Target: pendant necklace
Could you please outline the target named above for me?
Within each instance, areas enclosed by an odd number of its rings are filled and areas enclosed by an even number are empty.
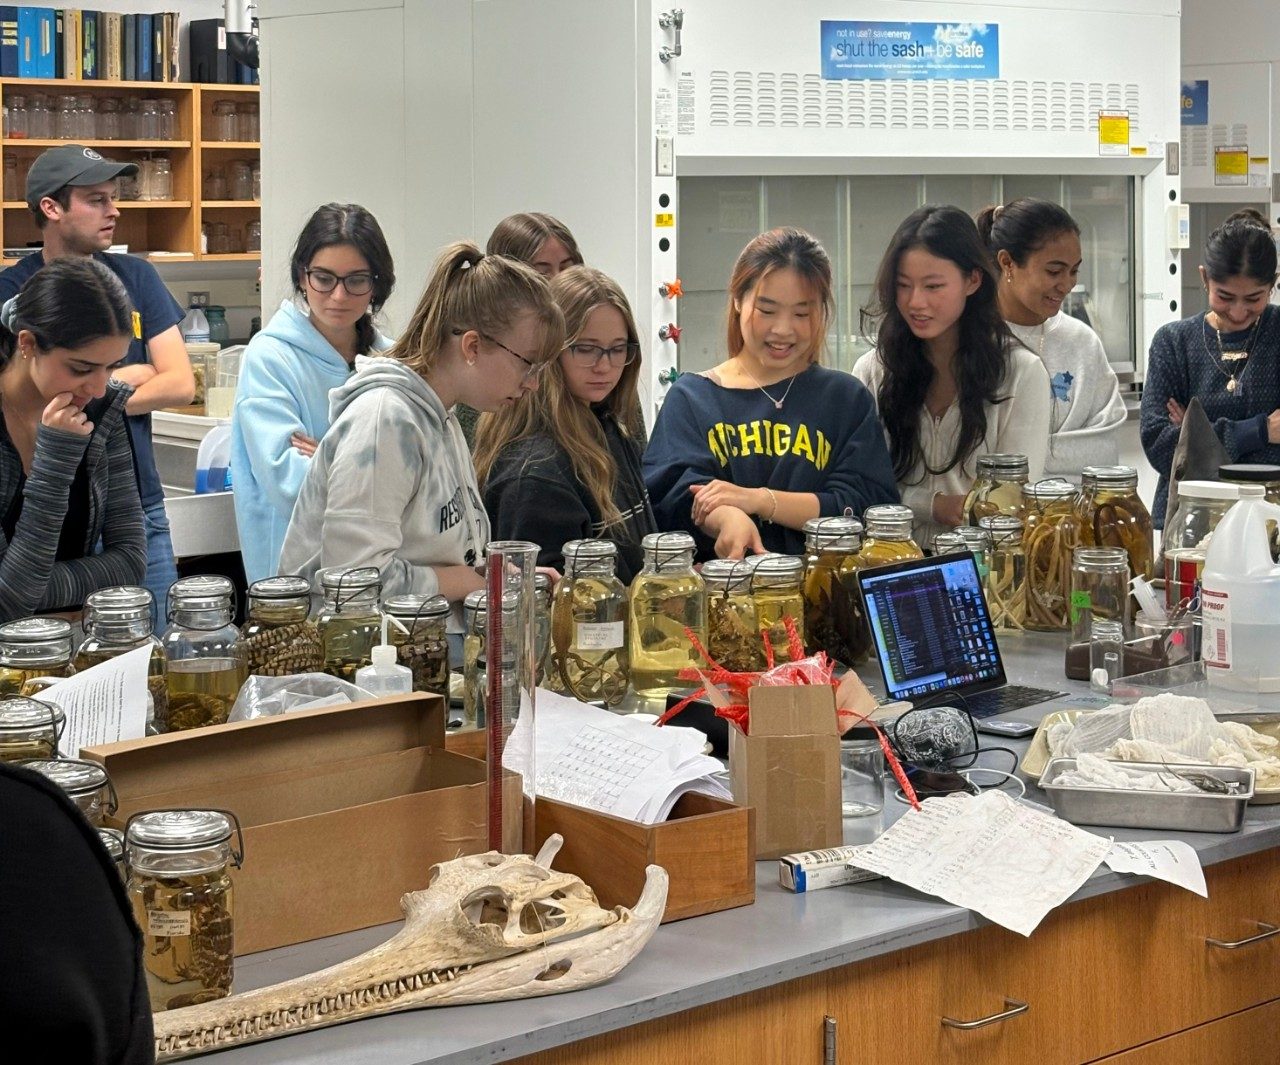
[[[1243,348],[1227,350],[1223,343],[1220,328],[1214,327],[1219,353],[1216,359],[1210,350],[1207,341],[1207,336],[1203,328],[1201,332],[1202,342],[1206,353],[1215,367],[1227,379],[1226,390],[1229,394],[1234,394],[1238,386],[1243,380],[1243,375],[1247,370],[1247,365],[1240,367],[1247,360],[1261,320],[1261,314],[1254,322],[1246,336]],[[1232,365],[1232,370],[1230,374],[1219,364],[1219,360]],[[1208,325],[1207,314],[1203,322]]]
[[[747,369],[744,361],[741,368],[744,373],[755,385],[773,404],[776,410],[781,411],[791,389],[800,374],[793,375],[783,395],[780,399],[776,398],[764,388],[749,370]]]

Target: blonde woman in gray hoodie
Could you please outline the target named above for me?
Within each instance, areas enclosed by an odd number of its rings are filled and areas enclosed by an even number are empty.
[[[543,366],[559,355],[564,343],[564,321],[544,279],[532,268],[502,256],[487,256],[473,244],[459,241],[443,250],[406,330],[386,353],[357,357],[354,376],[330,395],[331,425],[318,446],[292,515],[281,554],[280,572],[304,575],[316,586],[317,571],[336,566],[371,566],[381,571],[384,594],[441,594],[455,604],[484,583],[477,570],[490,530],[468,450],[452,409],[459,402],[483,411],[499,411],[536,389]]]

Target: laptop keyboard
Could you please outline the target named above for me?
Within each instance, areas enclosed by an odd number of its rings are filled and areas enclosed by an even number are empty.
[[[998,688],[965,696],[965,701],[972,716],[976,718],[983,718],[1033,705],[1067,695],[1066,692],[1016,685],[1007,685]]]

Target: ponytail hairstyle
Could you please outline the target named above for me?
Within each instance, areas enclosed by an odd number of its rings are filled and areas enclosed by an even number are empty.
[[[7,366],[16,352],[18,332],[26,330],[33,334],[38,352],[46,353],[56,348],[75,350],[106,337],[133,337],[133,306],[122,282],[111,270],[89,257],[58,258],[43,267],[28,279],[18,294],[0,307],[0,367]]]
[[[777,270],[793,269],[809,289],[812,303],[812,346],[807,355],[809,363],[820,363],[825,343],[826,329],[834,314],[832,269],[829,257],[818,240],[806,232],[795,227],[783,227],[764,232],[747,244],[736,261],[729,282],[726,327],[726,340],[729,357],[737,356],[745,346],[738,308],[764,277]]]
[[[1022,197],[1003,205],[988,206],[979,213],[975,219],[979,234],[994,260],[998,261],[998,253],[1005,250],[1016,265],[1024,266],[1031,255],[1060,234],[1069,233],[1079,235],[1080,229],[1073,217],[1061,206],[1050,201]]]
[[[1203,259],[1204,270],[1210,280],[1221,284],[1235,277],[1245,277],[1269,288],[1275,283],[1277,272],[1277,252],[1274,238],[1266,219],[1256,209],[1244,209],[1231,215],[1209,235],[1204,248]]]
[[[985,405],[1004,402],[998,391],[1009,369],[1008,345],[1013,340],[998,307],[995,266],[973,220],[958,207],[927,205],[908,215],[893,235],[876,275],[873,303],[863,311],[864,322],[879,322],[876,346],[884,372],[877,395],[880,417],[886,428],[896,480],[903,482],[918,463],[929,474],[938,475],[964,463],[980,447],[988,427]],[[944,467],[933,469],[922,454],[919,420],[935,372],[923,341],[914,335],[897,306],[897,282],[901,257],[915,247],[953,263],[967,278],[975,269],[981,276],[979,289],[969,296],[959,322],[959,344],[953,366],[962,423],[954,452]]]
[[[505,256],[484,254],[471,242],[456,242],[445,247],[436,260],[425,289],[405,330],[385,355],[398,360],[424,377],[432,370],[454,336],[473,329],[492,337],[509,329],[522,314],[532,314],[543,329],[538,351],[529,357],[539,362],[555,358],[564,347],[564,324],[561,312],[552,298],[546,280],[532,268]]]
[[[506,256],[531,265],[542,246],[548,239],[555,238],[563,245],[575,265],[583,265],[584,260],[576,240],[566,225],[551,215],[541,212],[527,212],[509,215],[497,224],[489,237],[486,247],[486,254]]]
[[[478,482],[483,485],[503,449],[513,441],[540,434],[548,435],[568,456],[577,480],[590,494],[606,526],[623,520],[613,498],[617,470],[598,416],[569,392],[560,358],[555,358],[545,371],[537,391],[501,411],[482,415],[478,425],[475,461]],[[639,346],[639,335],[629,303],[617,282],[599,270],[579,265],[563,271],[550,281],[551,293],[564,315],[568,345],[577,341],[592,310],[609,305],[621,312],[629,343]],[[641,361],[639,357],[624,367],[617,385],[601,404],[626,436],[625,421],[635,406]]]
[[[376,334],[372,320],[391,296],[395,282],[393,259],[379,224],[368,210],[357,204],[328,203],[317,209],[304,225],[293,250],[290,264],[291,276],[295,292],[305,298],[307,270],[316,254],[327,247],[347,245],[359,252],[367,261],[374,280],[369,311],[356,322],[357,352],[366,354],[373,350]]]

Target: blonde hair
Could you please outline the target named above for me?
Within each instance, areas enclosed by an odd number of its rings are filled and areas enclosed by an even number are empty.
[[[404,332],[386,353],[425,377],[454,336],[472,329],[491,337],[512,327],[521,315],[532,314],[542,326],[539,350],[529,356],[539,362],[555,358],[564,345],[563,318],[548,289],[547,280],[530,267],[504,256],[486,255],[471,242],[457,242],[447,246],[436,260],[426,287]]]
[[[576,240],[566,225],[553,216],[542,212],[525,212],[507,216],[496,225],[487,242],[486,252],[491,255],[503,255],[531,264],[544,243],[551,238],[557,239],[564,247],[575,265],[582,265],[584,260]]]
[[[509,408],[482,415],[478,423],[475,463],[478,481],[482,486],[504,448],[514,441],[544,433],[567,453],[577,480],[588,490],[606,526],[622,520],[613,498],[617,471],[600,423],[590,408],[570,394],[559,357],[544,372],[539,390]],[[578,338],[590,314],[598,307],[610,306],[621,312],[629,343],[639,345],[639,335],[629,303],[616,281],[597,269],[578,265],[562,272],[550,281],[550,292],[563,313],[570,345]],[[613,416],[624,435],[630,435],[624,423],[635,405],[642,358],[638,357],[624,368],[618,383],[602,403]]]

